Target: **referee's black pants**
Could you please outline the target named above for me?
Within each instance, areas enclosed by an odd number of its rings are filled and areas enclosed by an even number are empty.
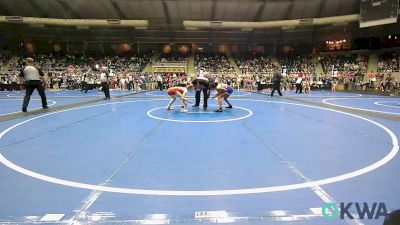
[[[25,87],[26,91],[23,103],[22,110],[25,111],[26,111],[29,104],[30,98],[34,90],[37,89],[38,92],[41,98],[43,108],[47,108],[47,102],[45,93],[44,88],[40,80],[32,80],[30,81],[26,81],[25,83]]]
[[[85,81],[81,82],[81,91],[86,90],[87,84],[87,82],[83,82]]]
[[[20,88],[18,88],[18,83],[17,82],[13,82],[12,81],[11,86],[12,91],[16,91]]]
[[[160,81],[157,82],[159,90],[162,91],[163,89],[163,83]]]
[[[91,90],[95,87],[94,84],[90,84],[86,83],[85,85],[85,89],[84,90],[86,94],[88,91],[89,90]]]
[[[105,95],[105,98],[110,99],[110,95],[109,84],[108,82],[102,82],[101,85],[103,91]]]
[[[301,82],[300,84],[296,84],[296,89],[295,93],[299,93],[297,92],[302,93],[303,88]]]
[[[129,81],[128,84],[128,89],[129,91],[134,89],[133,81]]]
[[[198,106],[199,106],[200,102],[200,97],[202,90],[203,92],[204,101],[203,104],[203,108],[205,108],[205,110],[208,106],[208,98],[209,98],[208,94],[208,90],[209,89],[205,88],[201,90],[196,90],[195,95],[196,102],[195,105]]]
[[[262,82],[256,82],[257,87],[257,91],[261,91],[262,90],[261,83]]]
[[[280,86],[280,82],[278,83],[274,83],[272,88],[271,97],[272,97],[275,91],[276,89],[278,93],[281,97],[282,95],[281,91],[280,88],[281,90]]]

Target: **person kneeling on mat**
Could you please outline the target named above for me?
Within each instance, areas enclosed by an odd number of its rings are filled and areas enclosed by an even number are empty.
[[[217,90],[217,94],[212,98],[218,98],[219,109],[214,112],[223,112],[222,105],[222,100],[223,98],[225,102],[229,104],[228,105],[226,108],[233,108],[231,104],[228,100],[228,99],[233,92],[233,88],[230,86],[226,84],[221,84],[215,83],[212,85],[212,89],[216,89]]]
[[[171,99],[167,107],[167,110],[173,110],[173,106],[172,105],[175,101],[177,97],[181,99],[181,112],[184,113],[185,113],[190,111],[186,109],[187,103],[187,102],[190,103],[192,102],[186,99],[186,95],[188,91],[186,87],[180,87],[176,86],[178,87],[172,87],[168,88],[168,94],[171,98]]]

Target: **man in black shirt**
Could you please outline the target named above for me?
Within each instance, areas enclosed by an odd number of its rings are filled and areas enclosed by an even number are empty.
[[[271,94],[271,96],[272,98],[275,91],[276,89],[278,93],[281,97],[282,95],[282,94],[280,90],[281,89],[280,84],[281,86],[281,82],[283,78],[283,77],[280,72],[274,72],[273,75],[272,80],[273,86]]]
[[[193,85],[196,92],[195,94],[196,102],[194,106],[192,107],[199,107],[200,101],[200,97],[202,90],[204,99],[203,109],[206,110],[208,106],[207,102],[210,95],[210,84],[209,80],[205,77],[198,77],[192,81],[192,85]]]

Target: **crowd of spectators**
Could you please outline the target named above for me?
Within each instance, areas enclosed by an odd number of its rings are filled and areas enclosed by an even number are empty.
[[[292,74],[306,74],[310,76],[315,76],[315,64],[310,57],[306,57],[295,55],[288,55],[290,56],[279,57],[278,59],[279,63],[282,67],[285,72],[283,73]]]
[[[35,65],[39,68],[48,76],[48,88],[55,89],[65,88],[68,89],[76,89],[81,87],[81,83],[84,82],[88,84],[91,88],[100,87],[100,69],[103,67],[107,67],[111,78],[111,87],[116,89],[121,88],[133,88],[131,84],[136,83],[140,88],[148,77],[141,73],[141,72],[150,59],[147,55],[124,57],[104,57],[100,58],[84,57],[66,57],[61,59],[57,59],[50,55],[39,55],[35,57]],[[10,65],[8,71],[0,75],[0,81],[4,90],[4,86],[8,86],[8,89],[14,90],[20,86],[10,85],[13,83],[18,82],[18,76],[23,65],[23,59],[21,58],[20,60]]]
[[[385,92],[385,91],[394,92],[399,92],[400,90],[400,82],[394,77],[393,77],[391,73],[388,73],[384,78],[383,76],[379,83],[379,90]],[[376,87],[376,85],[373,86]]]
[[[325,73],[322,77],[326,77],[328,82],[317,81],[315,75],[315,66],[311,58],[293,55],[274,58],[259,54],[251,53],[234,55],[235,60],[240,70],[237,74],[225,55],[221,54],[199,53],[195,56],[195,67],[197,76],[202,73],[212,81],[223,83],[250,91],[260,91],[271,84],[272,73],[280,63],[282,73],[284,77],[282,87],[286,90],[294,89],[296,80],[301,77],[307,86],[314,87],[335,84],[344,85],[346,90],[350,87],[357,89],[364,87],[385,91],[399,91],[399,82],[389,74],[398,70],[399,56],[392,52],[381,55],[378,67],[378,73],[369,74],[365,80],[367,64],[364,55],[327,55],[318,57]],[[177,85],[185,85],[192,78],[185,73],[142,73],[143,69],[150,60],[149,55],[122,57],[103,57],[99,58],[87,57],[77,57],[69,56],[61,58],[57,58],[50,55],[36,55],[35,60],[36,66],[42,69],[48,77],[47,89],[82,89],[82,83],[86,83],[91,89],[100,87],[100,68],[108,67],[112,89],[146,89],[149,85],[153,88],[166,88]],[[18,76],[23,65],[23,58],[10,64],[9,57],[0,56],[0,66],[7,64],[7,71],[2,70],[0,77],[1,89],[14,90],[19,90],[19,81]],[[186,61],[189,55],[175,54],[161,54],[159,60],[167,62]]]
[[[332,54],[330,55],[326,55],[318,57],[321,64],[325,74],[330,74],[336,77],[337,73],[349,71],[352,72],[357,72],[366,73],[367,71],[367,65],[368,67],[367,59],[368,58],[363,55],[352,54],[350,55],[336,55]]]
[[[245,74],[241,74],[237,75],[231,74],[207,74],[206,77],[212,82],[224,83],[229,85],[237,89],[240,89],[246,91],[250,91],[267,92],[271,90],[272,84],[272,78],[271,74],[264,73],[264,74],[249,73]],[[309,90],[330,87],[331,83],[331,79],[323,79],[317,80],[310,76],[305,74],[293,74],[287,75],[282,79],[281,88],[283,92],[291,91],[295,90],[298,79],[300,77],[305,90]]]
[[[399,71],[400,57],[398,53],[399,52],[386,52],[382,54],[381,54],[379,58],[378,69],[378,71],[383,72],[397,72]]]
[[[9,56],[0,54],[0,70],[3,70],[5,65],[7,64],[10,58]]]
[[[197,73],[199,73],[201,69],[202,70],[209,73],[232,73],[234,72],[234,68],[230,63],[225,55],[216,53],[215,54],[211,53],[197,53],[195,59],[195,68]]]
[[[177,86],[186,86],[189,81],[190,83],[191,79],[189,75],[188,77],[186,73],[156,73],[156,74],[149,76],[151,77],[150,82],[152,83],[152,87],[161,90],[166,89],[170,87]]]
[[[178,53],[174,52],[175,53],[162,53],[160,56],[158,61],[163,62],[183,62],[188,61],[190,54],[191,53],[185,53],[187,54],[182,53]]]
[[[246,54],[236,54],[235,56],[236,62],[242,74],[253,73],[253,74],[260,73],[266,73],[266,72],[270,73],[273,71],[274,67],[272,62],[272,58],[267,56],[263,56],[262,54],[252,53],[248,53]]]

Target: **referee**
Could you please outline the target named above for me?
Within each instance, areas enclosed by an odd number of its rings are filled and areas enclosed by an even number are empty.
[[[272,98],[276,89],[278,93],[281,97],[282,95],[282,94],[280,90],[281,88],[281,82],[283,78],[283,77],[280,72],[276,71],[273,73],[272,82],[273,83],[272,90],[270,95]]]
[[[26,61],[26,66],[21,70],[20,77],[20,84],[25,84],[26,93],[24,99],[22,108],[22,112],[27,112],[27,108],[30,100],[30,98],[34,90],[37,89],[42,101],[42,106],[43,110],[48,108],[44,88],[42,84],[42,80],[44,82],[46,81],[44,75],[44,74],[41,70],[36,68],[33,66],[34,62],[34,58],[27,58]]]
[[[107,67],[103,67],[100,76],[101,86],[103,91],[105,95],[104,101],[105,100],[110,100],[109,80],[109,72]]]
[[[209,80],[205,77],[201,75],[200,76],[196,78],[192,81],[192,85],[193,85],[196,92],[195,93],[196,104],[192,107],[199,107],[200,101],[201,92],[203,92],[204,103],[203,104],[203,110],[207,110],[208,104],[208,99],[210,96],[210,84]]]

